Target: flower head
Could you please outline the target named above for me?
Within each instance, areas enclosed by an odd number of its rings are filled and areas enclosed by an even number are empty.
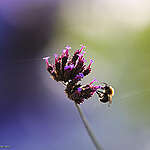
[[[90,60],[90,63],[87,67],[85,64],[85,60],[84,56],[86,48],[84,45],[81,45],[81,48],[76,50],[72,57],[70,56],[69,51],[71,48],[70,46],[66,46],[66,47],[62,52],[61,56],[59,56],[56,54],[54,55],[55,59],[55,63],[54,64],[50,64],[48,61],[49,57],[42,58],[45,60],[45,61],[47,65],[47,69],[50,74],[54,80],[55,80],[58,82],[62,82],[66,85],[65,92],[67,94],[68,98],[74,101],[79,104],[84,102],[85,99],[89,99],[98,89],[101,89],[101,86],[96,86],[92,84],[97,80],[95,79],[88,84],[86,85],[82,85],[78,82],[80,81],[91,72],[91,66],[93,62],[93,60]]]

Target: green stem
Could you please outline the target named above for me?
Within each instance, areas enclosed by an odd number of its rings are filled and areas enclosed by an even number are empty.
[[[79,103],[78,105],[75,101],[75,105],[79,113],[81,119],[88,133],[88,134],[96,148],[96,150],[103,150],[103,149],[98,142],[95,137],[88,124],[87,121],[84,116],[80,108]]]

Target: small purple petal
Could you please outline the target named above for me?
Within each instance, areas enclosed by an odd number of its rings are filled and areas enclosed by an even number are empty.
[[[83,54],[78,54],[79,58],[79,61],[83,61],[84,62]]]
[[[79,74],[82,79],[84,76],[84,75],[85,74],[81,73]]]
[[[94,87],[96,90],[102,87],[100,86],[94,86]]]
[[[51,57],[44,57],[43,60],[45,60],[46,63],[49,67],[49,64],[48,59]]]
[[[67,45],[65,48],[69,50],[71,49],[71,47]]]
[[[48,56],[41,59],[46,60],[47,60],[51,57]]]
[[[74,67],[74,64],[71,64],[70,67],[71,71]]]
[[[86,64],[87,60],[84,58],[83,59],[83,60]]]
[[[68,50],[67,48],[65,53],[68,58],[69,54],[69,52],[68,54],[69,48]]]
[[[67,56],[68,57],[69,56],[68,49],[64,49],[62,53],[62,56],[61,57]]]
[[[91,58],[90,61],[91,64],[94,62]]]
[[[84,48],[85,50],[86,46],[82,45],[81,45],[80,53]]]
[[[91,66],[94,61],[91,59],[90,62],[89,66],[86,68],[90,69]]]
[[[66,49],[63,49],[63,54],[67,53],[66,52]]]
[[[76,55],[80,56],[78,57],[81,57],[83,55],[80,53]]]
[[[84,55],[86,52],[87,51],[82,51],[82,55]]]
[[[65,70],[69,69],[71,67],[69,66],[65,66],[64,69]]]
[[[79,93],[80,92],[82,91],[82,88],[79,88],[77,89]]]
[[[58,54],[54,54],[55,59],[57,56],[58,58]]]
[[[64,70],[71,69],[71,71],[74,67],[74,65],[72,64],[70,65],[68,65],[64,67]]]
[[[56,54],[54,54],[55,60],[56,63],[57,59],[58,55]]]
[[[83,73],[79,73],[79,75],[76,75],[75,79],[79,80],[80,79],[84,77]]]

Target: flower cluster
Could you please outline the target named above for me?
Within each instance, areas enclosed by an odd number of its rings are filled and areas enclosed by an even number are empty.
[[[45,59],[47,66],[47,71],[49,72],[53,79],[57,81],[58,82],[62,82],[66,87],[65,91],[69,99],[73,100],[74,101],[79,104],[84,102],[84,100],[89,98],[101,87],[93,85],[94,79],[91,83],[82,86],[79,82],[80,81],[91,72],[91,64],[94,62],[91,60],[89,65],[87,67],[85,64],[85,60],[83,56],[85,52],[86,47],[83,44],[80,49],[77,49],[72,57],[70,56],[69,51],[72,48],[68,46],[63,50],[62,55],[58,56],[59,55],[55,54],[55,62],[54,64],[50,64],[48,60],[50,58],[48,57],[42,59]]]

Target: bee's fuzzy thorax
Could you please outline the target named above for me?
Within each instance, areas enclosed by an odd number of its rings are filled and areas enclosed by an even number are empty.
[[[111,94],[111,96],[114,96],[114,91],[115,93],[114,88],[111,87],[113,86],[110,86]]]

